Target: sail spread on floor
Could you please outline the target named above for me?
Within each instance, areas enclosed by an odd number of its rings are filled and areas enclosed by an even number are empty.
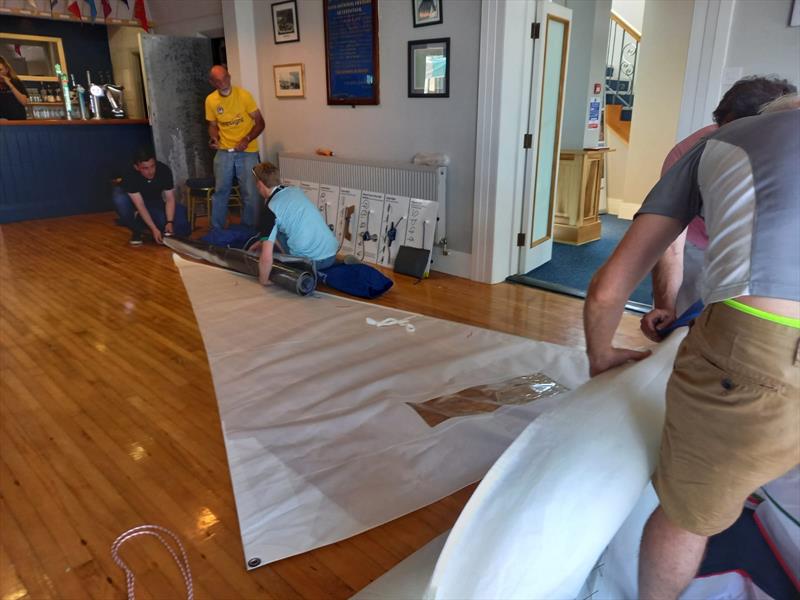
[[[175,257],[204,339],[219,407],[246,560],[249,569],[350,537],[427,505],[480,479],[526,425],[557,404],[564,395],[540,393],[554,383],[569,390],[580,386],[589,376],[583,351],[318,293],[302,299],[276,287],[265,288],[249,277]],[[531,402],[500,402],[486,409],[484,394],[479,411],[428,422],[413,408],[442,397],[474,394],[477,387],[499,385],[498,389],[515,390],[526,375],[539,392]],[[368,324],[390,318],[404,320],[415,327],[378,327]]]

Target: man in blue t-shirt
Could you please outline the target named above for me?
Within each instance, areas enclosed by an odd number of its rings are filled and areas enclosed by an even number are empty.
[[[264,285],[268,285],[273,262],[274,244],[278,243],[281,252],[313,261],[316,269],[326,269],[334,264],[338,247],[336,238],[325,222],[317,207],[311,202],[299,188],[280,185],[279,169],[269,162],[257,164],[253,171],[259,193],[264,198],[259,217],[259,241],[250,247],[249,251],[260,251],[259,272],[259,281]]]

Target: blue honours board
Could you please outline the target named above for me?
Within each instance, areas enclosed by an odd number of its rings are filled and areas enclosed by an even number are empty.
[[[324,0],[324,18],[325,27],[328,105],[379,104],[379,60],[378,35],[377,0]]]

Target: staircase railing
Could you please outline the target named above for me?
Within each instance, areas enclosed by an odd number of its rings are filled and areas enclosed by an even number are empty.
[[[617,13],[612,10],[609,31],[609,36],[606,69],[606,94],[611,96],[614,104],[619,104],[626,108],[630,108],[633,103],[633,88],[635,79],[639,45],[641,38],[641,33]]]

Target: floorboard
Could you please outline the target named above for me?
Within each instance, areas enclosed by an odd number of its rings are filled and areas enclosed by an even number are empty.
[[[30,598],[124,598],[125,576],[110,558],[110,546],[116,536],[134,526],[149,522],[170,528],[184,539],[195,577],[197,598],[347,598],[452,525],[475,486],[359,536],[249,572],[244,569],[238,523],[210,372],[194,315],[169,250],[152,244],[129,248],[125,229],[114,226],[111,213],[3,225],[0,229],[0,526],[0,598],[11,600]],[[436,273],[419,283],[402,275],[378,304],[569,346],[584,347],[581,300],[511,284],[486,285]],[[179,571],[156,543],[132,541],[121,553],[136,569],[138,598],[180,597],[183,584]],[[638,316],[624,315],[616,343],[635,348],[649,345],[638,330]]]

